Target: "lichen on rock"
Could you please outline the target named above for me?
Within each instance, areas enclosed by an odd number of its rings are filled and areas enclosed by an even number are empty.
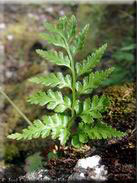
[[[103,93],[108,96],[111,100],[111,104],[108,110],[108,111],[107,115],[104,115],[104,120],[113,125],[114,127],[119,128],[120,125],[120,129],[125,131],[126,130],[128,129],[129,132],[134,129],[135,125],[135,120],[136,122],[135,116],[136,110],[136,106],[135,87],[135,83],[128,83],[123,85],[119,85],[108,87],[106,88]]]

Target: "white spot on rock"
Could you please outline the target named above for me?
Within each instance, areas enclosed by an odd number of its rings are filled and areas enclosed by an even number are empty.
[[[13,40],[13,35],[8,35],[7,38],[9,41]]]
[[[60,16],[64,16],[65,14],[64,10],[60,10],[59,12]]]
[[[46,12],[51,13],[53,13],[54,10],[53,7],[48,7],[47,9],[46,7]]]
[[[5,29],[6,25],[4,23],[0,23],[0,29]]]
[[[89,157],[85,159],[82,159],[78,160],[77,165],[76,166],[80,167],[81,166],[83,168],[87,169],[89,166],[89,168],[93,168],[98,165],[99,165],[99,163],[101,159],[101,157],[97,155],[91,157]]]
[[[86,177],[84,175],[84,173],[80,173],[81,178],[82,177]]]
[[[70,183],[73,179],[73,181],[77,181],[77,179],[82,178],[82,180],[89,180],[93,182],[95,181],[96,183],[99,182],[103,182],[107,180],[107,176],[108,172],[106,169],[105,165],[103,165],[99,162],[101,162],[101,157],[97,155],[83,159],[78,160],[77,165],[76,163],[75,169],[78,170],[79,174],[76,172],[71,175],[68,180],[69,180]],[[83,173],[83,169],[82,171],[83,168],[85,173]]]

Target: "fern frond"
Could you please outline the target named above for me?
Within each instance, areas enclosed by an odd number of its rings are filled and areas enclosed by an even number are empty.
[[[58,23],[57,24],[57,28],[59,32],[60,30],[63,34],[65,32],[68,20],[67,16],[62,16],[64,17],[60,17]]]
[[[64,128],[60,130],[59,138],[61,145],[65,145],[71,134],[69,130],[66,128]]]
[[[37,120],[27,128],[22,131],[22,133],[17,133],[9,135],[7,138],[21,140],[19,139],[29,140],[40,137],[44,138],[50,135],[52,139],[59,139],[61,145],[65,145],[67,141],[71,140],[71,144],[75,147],[80,148],[82,144],[87,143],[89,139],[103,139],[115,137],[120,137],[125,135],[125,133],[118,131],[110,126],[102,122],[102,114],[107,108],[109,104],[109,99],[104,96],[99,97],[95,95],[92,99],[88,98],[83,101],[80,95],[85,94],[91,93],[93,89],[95,89],[105,82],[103,81],[113,72],[113,68],[108,69],[104,71],[98,71],[94,73],[90,73],[95,66],[100,63],[103,54],[108,44],[105,44],[94,52],[94,53],[86,58],[81,64],[75,62],[75,56],[79,50],[83,48],[85,42],[88,29],[90,25],[86,25],[83,30],[76,34],[77,28],[77,22],[75,16],[68,17],[64,16],[65,17],[61,17],[56,25],[51,24],[46,22],[45,27],[48,32],[41,34],[42,39],[48,41],[48,43],[57,46],[64,48],[65,52],[50,50],[47,51],[38,49],[36,51],[41,57],[52,63],[60,66],[64,66],[70,69],[71,75],[67,74],[65,77],[61,72],[56,73],[52,73],[47,76],[35,76],[29,80],[37,84],[42,84],[45,86],[53,88],[56,87],[54,91],[50,89],[45,92],[40,91],[34,94],[28,98],[28,102],[32,104],[38,104],[42,106],[46,105],[47,109],[52,110],[52,115],[48,116],[44,116],[42,120]],[[58,89],[66,88],[64,87],[71,88],[69,96],[63,96],[61,92],[55,90]],[[73,128],[76,122],[77,130],[74,132]],[[31,123],[24,115],[20,112],[24,118],[29,123]],[[81,82],[79,77],[85,75],[86,75]],[[70,116],[66,115],[68,110]],[[80,120],[77,125],[77,119]],[[12,100],[10,103],[13,104]]]
[[[68,123],[71,117],[63,115],[59,115],[55,114],[56,115],[48,116],[43,117],[43,122],[42,122],[39,120],[35,120],[33,124],[29,126],[28,127],[28,128],[23,130],[22,133],[17,133],[9,135],[8,136],[9,139],[14,139],[19,140],[23,139],[26,140],[30,140],[34,138],[38,138],[40,137],[44,138],[50,135],[50,133],[53,139],[59,138],[61,142],[62,145],[64,145],[68,139],[70,135],[69,129],[66,128]]]
[[[59,29],[58,31],[57,26],[48,22],[45,22],[44,24],[45,30],[46,28],[49,32],[54,33],[58,33]]]
[[[59,23],[58,21],[57,27],[59,31],[59,34],[63,35],[63,36],[67,41],[74,36],[76,32],[76,28],[77,22],[75,16],[72,15],[70,18],[65,16],[60,18],[59,19]]]
[[[101,113],[106,111],[108,106],[109,106],[110,103],[109,98],[103,95],[100,97],[99,97],[95,95],[92,100],[92,102],[90,98],[84,99],[86,100],[82,102],[84,103],[77,102],[77,104],[75,108],[76,113],[79,115],[84,123],[93,123],[94,121],[94,119],[98,119],[102,118],[102,117]],[[83,104],[83,108],[82,106]]]
[[[65,66],[69,68],[71,68],[70,63],[69,57],[68,56],[64,56],[62,52],[57,52],[52,50],[46,51],[38,49],[36,51],[42,58],[46,59],[50,62],[54,64],[60,65],[61,66]]]
[[[88,23],[83,29],[75,38],[73,42],[74,42],[71,48],[70,47],[72,54],[73,52],[73,56],[75,54],[84,47],[84,42],[85,44],[86,37],[89,27]]]
[[[97,122],[95,126],[96,127],[91,128],[88,132],[88,134],[90,139],[95,139],[93,138],[98,139],[104,139],[116,137],[121,137],[125,135],[126,134],[122,132],[117,130],[114,128],[113,128],[105,123],[101,122]]]
[[[66,16],[59,18],[59,21],[57,25],[56,26],[50,25],[52,24],[45,23],[45,28],[48,29],[49,32],[52,32],[52,34],[50,34],[44,33],[40,34],[40,36],[43,40],[47,40],[49,44],[53,44],[53,45],[61,47],[67,49],[66,44],[67,41],[68,43],[70,38],[71,40],[74,35],[75,37],[76,32],[76,28],[77,22],[75,16],[72,15],[71,18],[66,17]],[[55,27],[55,31],[54,29]]]
[[[90,71],[94,68],[95,68],[96,65],[100,63],[102,57],[107,47],[107,44],[104,44],[104,45],[95,51],[92,55],[87,57],[88,58],[84,60],[82,64],[78,63],[76,63],[76,69],[77,75],[78,77],[86,73],[92,72]]]
[[[41,91],[36,93],[36,94],[33,95],[28,98],[28,102],[30,102],[32,104],[38,104],[42,106],[46,105],[46,103],[47,105],[48,103],[47,108],[51,110],[55,110],[55,112],[63,112],[67,109],[70,108],[71,110],[71,102],[70,98],[66,96],[63,99],[62,93],[58,91],[54,92],[52,90],[48,90],[47,93]]]
[[[58,34],[53,34],[41,33],[40,36],[42,39],[48,41],[49,44],[52,44],[59,47],[66,48],[66,46],[62,37]]]
[[[52,73],[47,76],[37,76],[33,77],[30,79],[28,80],[34,83],[41,84],[43,84],[45,86],[56,87],[56,86],[61,89],[61,88],[65,88],[66,87],[72,89],[72,80],[71,76],[67,74],[65,77],[62,73],[59,72],[55,74],[53,73]]]
[[[9,135],[8,136],[9,139],[14,139],[19,140],[23,139],[26,140],[30,140],[34,138],[39,138],[41,136],[44,138],[48,136],[49,136],[50,132],[50,128],[49,130],[40,120],[35,120],[33,124],[29,126],[28,127],[28,128],[23,130],[22,133],[16,133]]]
[[[67,36],[66,34],[67,39],[70,39],[71,37],[71,40],[74,35],[75,37],[77,26],[76,28],[77,24],[77,21],[74,15],[73,14],[69,20],[68,18],[67,28],[66,32]]]
[[[43,120],[47,127],[47,128],[51,130],[51,135],[53,139],[59,138],[60,141],[63,146],[67,141],[70,135],[70,132],[68,128],[67,127],[69,120],[70,122],[70,117],[65,115],[59,115],[56,114],[52,116],[47,116],[43,117]]]
[[[106,111],[108,106],[110,105],[110,101],[108,97],[104,95],[103,95],[100,97],[99,97],[96,95],[95,95],[92,100],[91,107],[90,111],[91,110],[97,110],[101,112],[105,112]]]
[[[113,67],[111,68],[110,68],[104,71],[98,72],[100,71],[98,71],[94,73],[89,74],[89,76],[84,77],[83,81],[83,85],[82,83],[78,81],[76,84],[76,90],[77,90],[79,94],[87,94],[91,93],[93,89],[95,89],[100,86],[103,82],[103,81],[107,79],[110,74],[111,74],[114,69]]]
[[[80,123],[79,128],[85,132],[86,132],[86,135],[88,135],[89,139],[106,139],[116,137],[121,137],[125,135],[126,134],[122,132],[117,130],[114,128],[113,128],[109,125],[108,125],[105,123],[101,121],[100,123],[98,120],[94,126],[89,124]]]

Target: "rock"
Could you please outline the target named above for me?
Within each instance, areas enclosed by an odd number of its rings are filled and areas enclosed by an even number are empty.
[[[103,182],[107,180],[107,173],[108,173],[105,166],[100,164],[101,160],[101,157],[97,155],[83,159],[78,160],[78,161],[74,169],[74,173],[70,176],[69,175],[68,182],[72,183],[70,182],[76,182],[80,181],[85,182],[89,182],[89,181],[94,183]]]
[[[4,178],[5,170],[4,168],[0,167],[0,179]]]
[[[6,27],[5,23],[0,23],[0,29],[5,29]]]
[[[48,174],[48,170],[44,169],[40,169],[40,170],[32,172],[25,173],[27,174],[25,176],[21,176],[20,178],[21,180],[30,181],[51,181],[51,179]]]
[[[14,36],[10,34],[8,36],[7,34],[7,38],[10,42],[11,41],[14,39]]]

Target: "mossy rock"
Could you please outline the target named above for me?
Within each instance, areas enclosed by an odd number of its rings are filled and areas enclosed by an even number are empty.
[[[115,127],[123,131],[125,131],[128,129],[129,132],[134,129],[135,125],[136,118],[135,117],[136,110],[136,106],[135,87],[135,83],[128,83],[128,84],[113,86],[109,87],[104,90],[104,94],[110,97],[111,103],[110,107],[109,107],[107,115],[104,116],[104,121],[105,121],[112,124]]]
[[[6,50],[6,54],[12,58],[14,60],[18,60],[18,61],[20,64],[28,62],[40,62],[40,58],[39,57],[35,52],[35,47],[38,48],[42,48],[43,46],[47,47],[47,42],[46,44],[42,42],[40,37],[39,30],[35,21],[29,22],[26,18],[22,18],[19,22],[15,23],[8,24],[6,31],[5,31],[3,36],[3,40],[2,40]],[[10,40],[8,40],[9,38],[7,37],[11,37]]]

